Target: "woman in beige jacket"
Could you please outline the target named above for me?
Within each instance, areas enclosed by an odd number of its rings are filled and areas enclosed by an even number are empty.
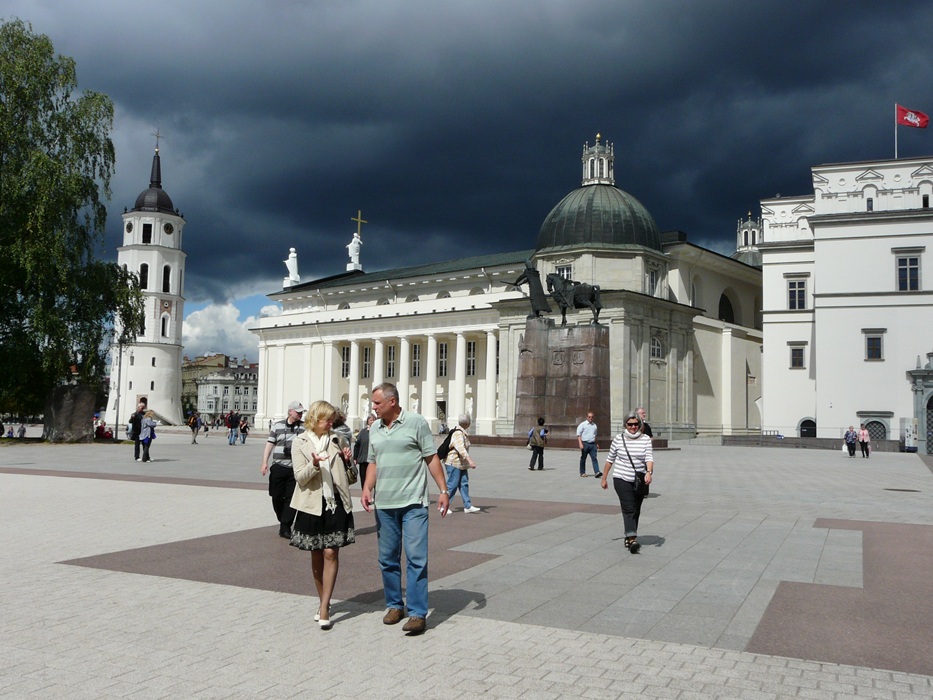
[[[297,513],[290,545],[312,552],[312,573],[320,603],[319,612],[314,616],[321,629],[330,629],[329,609],[339,567],[339,548],[355,542],[354,524],[349,486],[345,465],[350,459],[350,450],[345,440],[333,432],[332,428],[337,409],[327,401],[317,401],[310,406],[305,418],[306,431],[295,438],[292,444],[292,461],[296,486],[290,505]]]

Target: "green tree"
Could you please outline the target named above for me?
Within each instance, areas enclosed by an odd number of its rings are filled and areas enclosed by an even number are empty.
[[[112,101],[104,94],[88,91],[77,93],[75,60],[56,54],[48,36],[33,33],[32,26],[16,19],[0,23],[0,306],[0,411],[39,412],[52,388],[72,378],[96,388],[104,375],[107,348],[116,327],[125,342],[141,331],[143,304],[136,277],[116,264],[96,259],[102,246],[107,212],[102,200],[109,200],[115,152],[110,137],[114,113]]]

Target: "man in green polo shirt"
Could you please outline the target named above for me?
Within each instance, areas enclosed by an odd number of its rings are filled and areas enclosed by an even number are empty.
[[[449,499],[444,472],[436,453],[433,436],[425,419],[419,414],[403,411],[400,406],[397,388],[392,383],[383,383],[374,388],[371,397],[373,408],[379,419],[370,428],[369,464],[363,489],[362,504],[367,511],[375,510],[378,546],[387,610],[382,622],[389,625],[398,623],[404,616],[405,603],[401,588],[401,551],[404,543],[406,563],[406,594],[409,618],[402,630],[412,636],[425,631],[428,606],[428,471],[439,489],[438,508],[442,518],[447,515]]]

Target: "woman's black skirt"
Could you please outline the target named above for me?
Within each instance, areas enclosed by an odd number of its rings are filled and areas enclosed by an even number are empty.
[[[339,496],[336,496],[336,510],[331,512],[324,507],[321,517],[300,511],[297,512],[290,544],[303,550],[321,550],[329,548],[338,548],[355,542],[354,520],[352,513],[346,512]]]

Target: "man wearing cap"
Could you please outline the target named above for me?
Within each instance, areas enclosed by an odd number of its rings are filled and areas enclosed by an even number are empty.
[[[291,448],[294,437],[303,432],[302,416],[305,409],[300,401],[294,401],[289,404],[287,418],[273,424],[263,453],[261,473],[264,477],[269,472],[269,493],[276,516],[279,522],[279,535],[290,540],[292,526],[295,516],[295,510],[289,507],[296,484],[292,465]],[[271,471],[269,465],[270,456],[272,460]]]

